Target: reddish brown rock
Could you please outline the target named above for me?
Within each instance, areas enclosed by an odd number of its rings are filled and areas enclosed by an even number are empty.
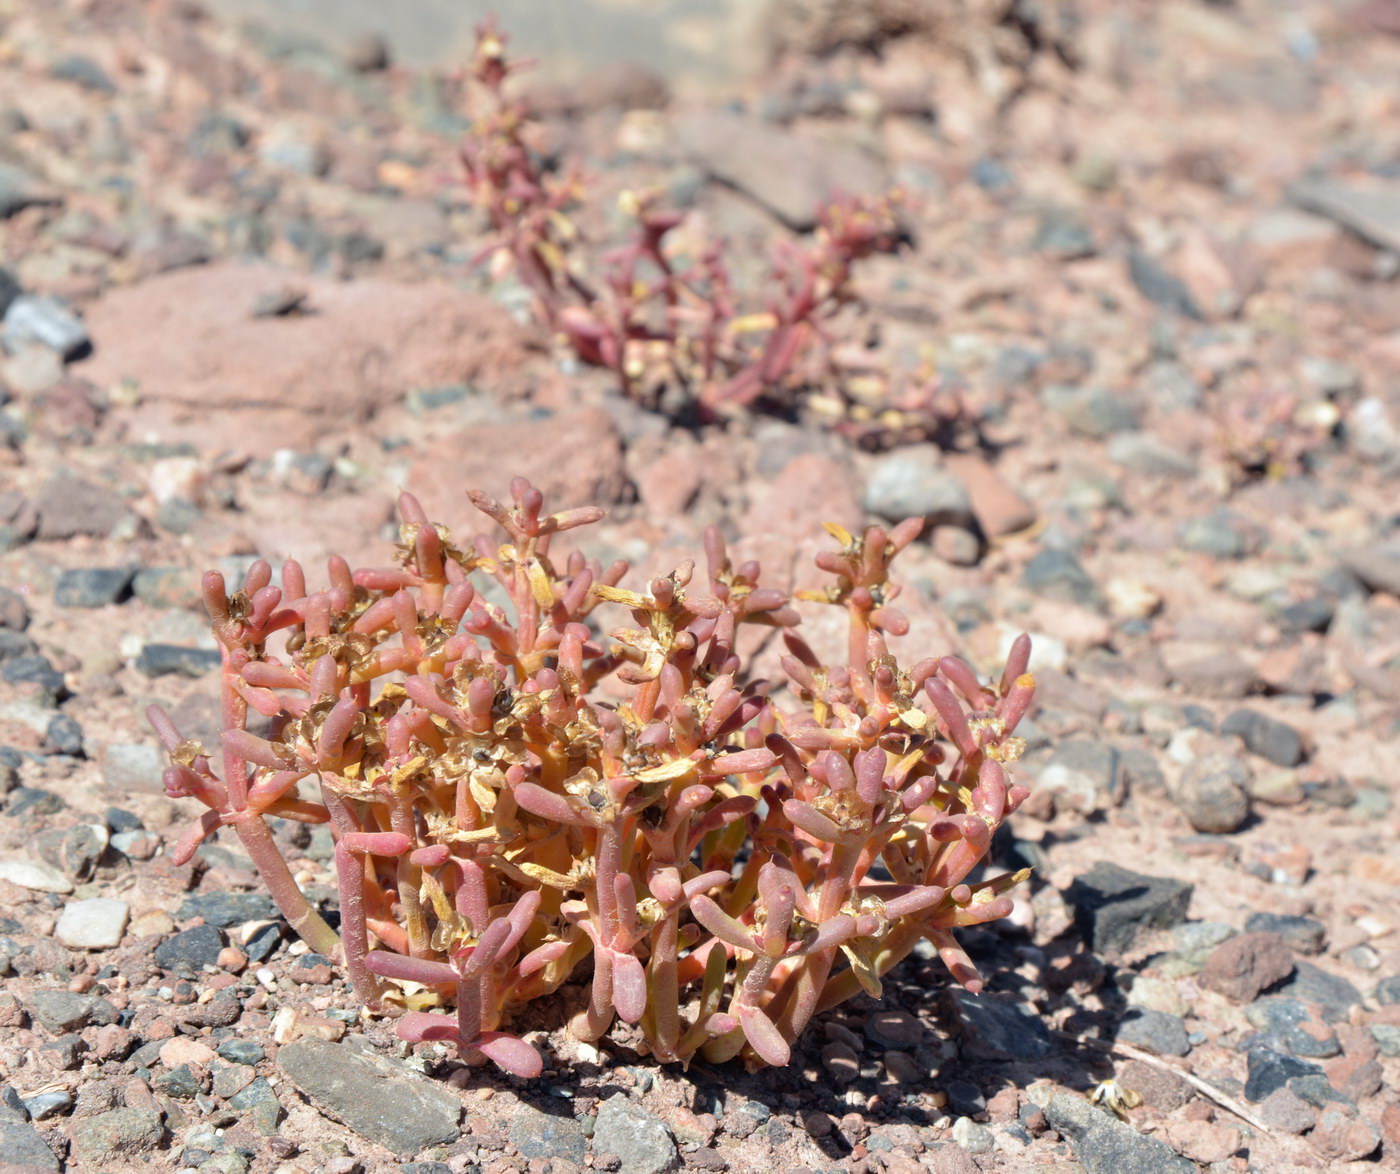
[[[500,305],[440,283],[409,284],[370,278],[347,283],[298,276],[307,314],[256,318],[252,310],[259,297],[287,283],[288,274],[265,264],[227,263],[180,270],[108,292],[88,309],[86,319],[95,354],[76,369],[102,389],[133,385],[140,396],[137,406],[118,409],[125,423],[145,440],[192,441],[203,447],[304,447],[328,429],[363,423],[414,388],[465,382],[517,368],[526,354],[525,335]]]
[[[1360,1160],[1374,1153],[1381,1141],[1379,1132],[1368,1123],[1350,1116],[1350,1111],[1340,1107],[1328,1107],[1320,1116],[1318,1124],[1310,1136],[1313,1147],[1320,1156],[1328,1160],[1348,1162]]]
[[[1034,506],[1028,502],[982,457],[972,454],[949,453],[944,458],[944,465],[962,484],[968,495],[973,513],[985,534],[991,539],[1026,529],[1034,523],[1038,515]]]
[[[1287,977],[1294,969],[1294,956],[1277,933],[1259,932],[1238,935],[1221,944],[1209,955],[1198,979],[1202,986],[1239,1003],[1250,1002],[1271,985]]]

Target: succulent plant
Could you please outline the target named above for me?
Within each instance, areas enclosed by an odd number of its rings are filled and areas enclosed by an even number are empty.
[[[733,564],[715,527],[706,532],[703,571],[690,561],[634,590],[621,586],[627,566],[553,554],[558,536],[602,518],[594,507],[547,514],[540,492],[517,478],[508,505],[474,492],[471,501],[505,533],[460,546],[405,493],[395,566],[359,571],[332,557],[325,587],[312,588],[301,565],[255,563],[232,595],[217,571],[203,576],[203,596],[223,657],[221,770],[212,751],[184,739],[159,707],[150,716],[169,754],[165,790],[209,808],[174,851],[184,861],[220,826],[235,830],[291,925],[317,951],[341,960],[360,1000],[393,1015],[404,1040],[452,1040],[465,1056],[528,1078],[542,1069],[536,1049],[500,1028],[508,1011],[591,971],[589,1002],[568,1026],[579,1039],[598,1040],[618,1018],[637,1026],[651,1054],[664,1061],[742,1057],[750,1066],[781,1065],[812,1016],[862,991],[879,996],[882,975],[927,937],[960,983],[975,991],[981,982],[954,931],[1007,915],[1018,873],[973,881],[997,828],[1028,793],[1008,773],[1023,744],[1013,734],[1034,699],[1027,636],[1017,639],[999,682],[983,683],[965,662],[945,655],[900,668],[885,638],[908,633],[889,567],[920,530],[917,520],[856,535],[828,526],[839,547],[817,557],[827,584],[798,597],[847,612],[846,663],[825,665],[798,633],[800,615],[784,591],[761,585],[757,563]],[[268,816],[330,825],[339,890],[340,932],[335,933],[299,890],[267,823]],[[756,626],[785,645],[783,687],[750,676],[739,650]],[[602,613],[621,608],[632,621],[604,636]]]

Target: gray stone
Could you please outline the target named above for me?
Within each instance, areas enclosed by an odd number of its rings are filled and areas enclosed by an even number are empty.
[[[1238,830],[1248,817],[1250,808],[1248,795],[1249,773],[1240,760],[1228,755],[1215,754],[1192,760],[1184,769],[1180,781],[1171,796],[1196,831],[1211,834],[1226,834]]]
[[[103,748],[100,758],[103,780],[106,786],[123,791],[152,791],[158,788],[166,762],[165,754],[156,746],[147,744],[109,743]]]
[[[154,1085],[156,1090],[176,1099],[191,1100],[201,1091],[201,1083],[189,1064],[181,1064],[162,1073],[155,1078]]]
[[[1303,741],[1298,731],[1286,723],[1248,709],[1240,709],[1232,712],[1223,721],[1220,728],[1222,734],[1240,736],[1249,751],[1279,766],[1290,767],[1297,765],[1304,757]]]
[[[1022,575],[1022,584],[1037,595],[1101,609],[1103,602],[1097,586],[1074,554],[1061,548],[1051,547],[1040,551],[1029,560]]]
[[[1051,1053],[1053,1045],[1048,1029],[1039,1016],[1026,1004],[991,995],[973,995],[960,986],[948,988],[944,996],[959,1033],[964,1036],[966,1053],[977,1059],[1008,1060],[1015,1059],[1030,1060],[1043,1058]]]
[[[1364,186],[1332,179],[1301,180],[1288,188],[1289,199],[1297,206],[1331,220],[1380,248],[1400,253],[1400,183],[1372,183]]]
[[[1300,954],[1313,955],[1321,953],[1326,937],[1326,929],[1323,923],[1308,917],[1259,911],[1248,916],[1244,927],[1246,932],[1270,932],[1278,934],[1291,949]]]
[[[57,1157],[45,1142],[43,1137],[20,1113],[6,1107],[0,1109],[0,1165],[9,1168],[21,1168],[28,1174],[30,1170],[57,1171],[61,1168]]]
[[[61,572],[55,591],[55,601],[59,606],[93,608],[120,602],[128,596],[135,573],[133,568],[102,567],[69,569]]]
[[[1271,1129],[1283,1133],[1296,1136],[1312,1128],[1317,1121],[1317,1111],[1288,1088],[1277,1088],[1259,1103],[1257,1114],[1261,1121]]]
[[[1218,559],[1236,559],[1248,554],[1249,543],[1238,522],[1228,511],[1216,511],[1208,515],[1183,522],[1178,529],[1178,541],[1184,549],[1206,554]]]
[[[217,650],[195,648],[159,643],[144,644],[134,666],[146,676],[152,678],[168,675],[179,675],[197,679],[218,668],[221,663],[221,655]]]
[[[1128,257],[1128,273],[1133,285],[1144,298],[1158,308],[1171,313],[1198,320],[1203,318],[1188,287],[1177,277],[1168,272],[1154,259],[1139,249],[1132,249]]]
[[[599,1108],[593,1135],[594,1153],[615,1156],[621,1160],[621,1174],[661,1174],[678,1168],[680,1162],[674,1140],[668,1127],[657,1118],[629,1100],[624,1093],[616,1093]]]
[[[1043,1108],[1049,1125],[1067,1138],[1076,1157],[1088,1174],[1196,1174],[1195,1164],[1177,1155],[1166,1143],[1143,1134],[1133,1127],[1092,1106],[1085,1099],[1058,1093]]]
[[[1098,386],[1052,384],[1043,389],[1041,396],[1046,406],[1064,419],[1072,429],[1088,437],[1100,439],[1137,429],[1140,422],[1140,411],[1126,393]]]
[[[1310,1059],[1326,1059],[1338,1055],[1341,1050],[1340,1041],[1332,1030],[1314,1018],[1308,1005],[1299,1000],[1280,996],[1265,996],[1257,999],[1244,1009],[1246,1017],[1260,1032],[1240,1042],[1238,1049],[1247,1053],[1252,1049],[1262,1047]]]
[[[145,567],[137,572],[132,584],[132,590],[138,599],[152,607],[194,609],[201,605],[198,578],[184,567]]]
[[[1074,881],[1066,893],[1066,899],[1073,910],[1076,926],[1095,952],[1123,952],[1128,950],[1144,932],[1153,929],[1170,929],[1184,920],[1193,889],[1189,883],[1139,874],[1107,862],[1099,862],[1088,872]]]
[[[509,1127],[510,1141],[523,1156],[530,1159],[563,1159],[581,1167],[585,1163],[586,1143],[581,1124],[565,1113],[551,1115],[529,1104],[521,1104],[512,1117]]]
[[[59,204],[61,200],[53,193],[49,191],[30,173],[21,168],[8,163],[0,163],[0,220],[6,219],[29,207]],[[16,286],[16,297],[20,295]]]
[[[91,949],[110,949],[120,944],[129,919],[130,907],[126,901],[107,898],[96,898],[68,903],[57,923],[55,935],[62,944],[70,948]]]
[[[3,337],[6,348],[13,351],[31,343],[45,346],[67,359],[77,357],[89,347],[90,343],[86,328],[78,317],[56,299],[25,294],[15,299],[6,311],[3,321]]]
[[[1117,750],[1102,743],[1084,740],[1066,742],[1059,745],[1037,779],[1037,785],[1069,798],[1071,808],[1085,813],[1121,805],[1126,796]]]
[[[1380,591],[1392,595],[1400,596],[1400,551],[1392,547],[1370,547],[1343,553],[1338,561],[1371,591]]]
[[[38,1094],[25,1098],[23,1103],[31,1121],[42,1121],[65,1112],[74,1104],[73,1095],[65,1090],[58,1090]],[[0,1151],[0,1164],[4,1161],[2,1149]]]
[[[1114,436],[1109,441],[1107,450],[1110,460],[1134,473],[1169,478],[1191,478],[1197,473],[1197,465],[1193,458],[1169,445],[1151,433],[1142,431],[1126,431]]]
[[[1191,1049],[1184,1021],[1178,1016],[1151,1009],[1137,1007],[1128,1010],[1118,1028],[1116,1038],[1120,1041],[1142,1047],[1163,1056],[1186,1056]]]
[[[455,1092],[386,1057],[355,1049],[352,1045],[307,1039],[282,1046],[276,1059],[280,1068],[301,1092],[314,1099],[325,1112],[366,1138],[401,1155],[412,1155],[431,1145],[450,1142],[458,1136],[462,1105]]]
[[[106,537],[130,514],[121,496],[110,488],[102,488],[61,472],[53,477],[35,494],[34,499],[38,514],[37,537],[44,540],[62,540],[80,536]]]
[[[77,1031],[87,1026],[107,1026],[117,1021],[119,1013],[112,1003],[98,996],[67,991],[50,989],[33,991],[26,1000],[29,1009],[36,1019],[54,1036]]]
[[[974,524],[969,497],[962,483],[942,467],[939,451],[934,445],[924,445],[903,449],[881,458],[875,464],[865,487],[864,504],[868,511],[888,521],[897,522],[913,517],[924,518],[928,526],[949,525],[969,528]]]
[[[1273,993],[1318,1004],[1323,1008],[1324,1017],[1329,1023],[1345,1020],[1351,1008],[1361,1003],[1362,997],[1357,988],[1346,979],[1323,970],[1309,962],[1298,961],[1292,977],[1274,989]]]
[[[0,678],[12,685],[34,685],[53,702],[65,691],[64,677],[47,658],[41,655],[20,655],[7,658],[0,673]]]
[[[58,713],[51,718],[45,729],[45,747],[59,754],[82,758],[85,754],[85,745],[82,727],[75,718],[65,713]]]
[[[250,1040],[231,1039],[223,1042],[217,1049],[218,1055],[234,1064],[253,1066],[261,1062],[266,1054],[262,1046]]]
[[[57,59],[50,67],[50,76],[58,80],[70,82],[94,93],[105,95],[116,95],[117,87],[105,70],[94,59],[77,53],[65,55]]]
[[[160,1112],[145,1108],[118,1108],[89,1117],[75,1118],[71,1127],[74,1152],[79,1161],[94,1169],[105,1165],[124,1164],[126,1160],[154,1150],[164,1137],[165,1131]]]
[[[1082,259],[1093,256],[1096,250],[1093,234],[1083,220],[1074,210],[1058,206],[1052,206],[1041,211],[1030,245],[1032,250],[1062,261]]]
[[[954,1143],[971,1153],[990,1153],[995,1147],[995,1137],[991,1130],[967,1117],[960,1117],[955,1120],[951,1132],[951,1137]]]
[[[1318,1065],[1266,1048],[1261,1047],[1250,1050],[1247,1055],[1247,1077],[1244,1092],[1245,1099],[1253,1103],[1261,1101],[1279,1089],[1288,1086],[1289,1081],[1297,1077],[1312,1074],[1321,1074],[1322,1070]]]
[[[250,921],[271,919],[279,916],[277,906],[271,898],[259,893],[238,893],[219,891],[191,895],[184,900],[176,912],[176,918],[181,921],[199,917],[208,924],[227,929]]]
[[[212,925],[202,925],[173,935],[158,945],[154,952],[154,959],[157,965],[166,971],[187,971],[196,972],[206,965],[216,965],[219,954],[224,946],[224,936],[220,929]]]
[[[1400,1027],[1387,1024],[1372,1024],[1370,1030],[1382,1055],[1392,1058],[1400,1057]]]
[[[1394,1005],[1400,1002],[1400,976],[1392,976],[1380,980],[1375,989],[1375,997],[1377,1002],[1382,1005]]]
[[[278,1104],[276,1095],[270,1083],[264,1077],[256,1077],[238,1092],[228,1099],[230,1107],[241,1112],[251,1110],[266,1104]]]

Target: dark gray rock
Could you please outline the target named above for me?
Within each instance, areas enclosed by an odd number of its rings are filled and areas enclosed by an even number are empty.
[[[1041,397],[1046,406],[1065,420],[1073,430],[1085,436],[1100,439],[1137,429],[1141,421],[1140,409],[1124,392],[1093,385],[1050,384],[1043,389]]]
[[[1279,766],[1290,767],[1297,765],[1304,757],[1303,741],[1298,731],[1286,723],[1249,709],[1238,709],[1229,714],[1222,723],[1220,729],[1222,734],[1240,736],[1249,751]]]
[[[1245,1099],[1253,1103],[1257,1103],[1279,1089],[1286,1087],[1293,1078],[1311,1074],[1321,1074],[1322,1070],[1318,1065],[1266,1048],[1256,1048],[1247,1053],[1247,1077],[1244,1092]]]
[[[1281,626],[1291,632],[1310,632],[1325,633],[1330,626],[1336,612],[1336,602],[1323,595],[1318,595],[1283,606],[1279,611],[1278,616]]]
[[[621,1160],[621,1174],[664,1174],[679,1167],[680,1162],[674,1140],[668,1127],[660,1120],[629,1100],[625,1094],[616,1093],[599,1108],[593,1135],[594,1153],[615,1156]]]
[[[13,351],[27,345],[43,345],[66,359],[77,358],[89,349],[90,341],[85,326],[76,315],[56,299],[25,294],[15,299],[6,311],[3,321],[3,337],[6,348]]]
[[[11,685],[35,685],[51,700],[56,700],[64,691],[64,677],[45,656],[35,654],[14,656],[6,660],[0,672],[0,679]]]
[[[1203,317],[1188,287],[1178,278],[1167,271],[1154,259],[1139,249],[1132,249],[1128,257],[1128,271],[1130,279],[1137,290],[1149,302],[1160,309],[1200,321]]]
[[[1250,1036],[1240,1042],[1239,1050],[1246,1052],[1259,1048],[1266,1048],[1309,1059],[1327,1059],[1340,1054],[1341,1046],[1336,1034],[1325,1024],[1313,1019],[1309,1006],[1300,1000],[1277,996],[1263,996],[1245,1008],[1246,1019],[1259,1030],[1259,1034]]]
[[[1273,989],[1272,993],[1319,1004],[1323,1009],[1327,1022],[1337,1022],[1346,1018],[1350,1009],[1361,1002],[1362,995],[1348,980],[1325,971],[1309,962],[1298,961],[1292,977]]]
[[[317,1040],[300,1040],[280,1048],[277,1058],[279,1067],[299,1090],[316,1101],[322,1110],[368,1139],[401,1155],[413,1155],[431,1145],[447,1143],[458,1137],[462,1104],[455,1092],[420,1075],[400,1063],[350,1045]]]
[[[32,1121],[42,1121],[66,1112],[75,1103],[72,1094],[63,1089],[51,1092],[41,1093],[24,1099],[24,1105]],[[0,1165],[5,1161],[2,1144],[0,1146]]]
[[[1103,602],[1097,586],[1074,554],[1067,550],[1052,547],[1041,550],[1028,561],[1022,576],[1022,584],[1035,594],[1063,601],[1101,609]]]
[[[250,1040],[231,1039],[223,1042],[217,1049],[217,1054],[229,1062],[242,1065],[253,1066],[261,1062],[266,1056],[265,1049],[260,1045]]]
[[[228,1099],[230,1107],[241,1112],[248,1111],[269,1103],[278,1104],[276,1094],[269,1082],[264,1077],[256,1077],[237,1093]]]
[[[1049,1125],[1067,1138],[1077,1159],[1088,1174],[1196,1174],[1195,1164],[1177,1155],[1166,1143],[1143,1134],[1078,1097],[1058,1093],[1043,1109]]]
[[[1339,1104],[1348,1106],[1354,1110],[1356,1106],[1354,1102],[1336,1089],[1324,1073],[1307,1073],[1290,1078],[1286,1086],[1307,1103],[1321,1109],[1330,1105]]]
[[[24,209],[35,206],[55,205],[62,202],[53,192],[46,189],[33,175],[21,168],[7,163],[0,163],[0,220],[8,219]],[[16,285],[14,289],[15,296],[19,296],[19,289]]]
[[[1295,915],[1278,914],[1265,911],[1258,911],[1249,915],[1244,926],[1246,932],[1270,932],[1278,934],[1291,949],[1300,954],[1315,955],[1321,952],[1326,938],[1326,927],[1314,918]]]
[[[28,1170],[58,1171],[60,1167],[58,1158],[45,1142],[43,1136],[17,1112],[7,1107],[0,1109],[0,1165]]]
[[[952,987],[944,996],[959,1034],[965,1039],[965,1051],[974,1058],[1000,1060],[1020,1059],[1027,1060],[1043,1058],[1051,1053],[1053,1045],[1048,1029],[1039,1016],[1026,1004],[990,995],[972,995],[961,987]]]
[[[1375,989],[1375,999],[1382,1005],[1392,1005],[1400,1003],[1400,976],[1392,976],[1380,980]]]
[[[1190,519],[1182,523],[1178,529],[1178,542],[1185,549],[1209,555],[1217,559],[1238,559],[1249,553],[1250,542],[1238,519],[1228,511],[1218,510],[1203,517]]]
[[[276,904],[267,896],[257,893],[220,892],[193,894],[185,899],[176,912],[176,918],[181,921],[199,917],[209,925],[227,929],[250,921],[271,919],[279,916]]]
[[[38,647],[30,637],[18,631],[4,628],[0,628],[0,665],[18,657],[38,655]]]
[[[146,676],[154,678],[166,675],[180,675],[197,679],[218,668],[222,662],[219,651],[158,643],[151,643],[143,646],[134,666]]]
[[[191,1100],[201,1091],[201,1082],[188,1064],[181,1064],[160,1074],[155,1078],[154,1085],[156,1090],[176,1099]]]
[[[71,568],[62,572],[55,589],[55,601],[59,606],[93,608],[121,602],[128,597],[135,572],[133,568]]]
[[[509,1128],[510,1141],[523,1156],[530,1159],[560,1158],[580,1166],[584,1164],[587,1143],[581,1125],[571,1116],[546,1113],[528,1104],[521,1104],[512,1117]]]
[[[1183,922],[1193,889],[1193,885],[1170,878],[1158,878],[1136,873],[1107,862],[1101,862],[1072,883],[1066,895],[1080,933],[1096,952],[1122,952],[1128,950],[1141,934],[1151,929],[1168,929]]]
[[[164,1137],[165,1131],[160,1112],[143,1108],[118,1108],[89,1117],[75,1118],[71,1127],[74,1152],[77,1159],[91,1170],[113,1165],[124,1165],[131,1159],[154,1150]]]
[[[117,93],[117,87],[105,70],[93,59],[81,54],[68,54],[55,61],[50,68],[50,76],[58,80],[70,82],[92,92],[104,95],[113,95]]]
[[[1191,1049],[1184,1022],[1179,1016],[1136,1006],[1127,1012],[1118,1027],[1116,1039],[1144,1048],[1163,1056],[1186,1056]]]
[[[225,945],[224,936],[220,929],[213,925],[203,925],[174,934],[158,945],[154,952],[154,959],[157,965],[166,971],[180,971],[197,972],[204,966],[216,965],[219,954]]]
[[[864,503],[868,511],[888,521],[897,522],[913,517],[924,518],[928,526],[951,525],[970,529],[974,524],[968,494],[962,483],[942,466],[940,453],[935,445],[923,445],[905,448],[881,458],[874,465],[865,488]]]
[[[78,1031],[87,1026],[106,1026],[118,1021],[118,1011],[109,1001],[98,996],[61,990],[37,990],[30,994],[26,1002],[31,1013],[50,1033],[57,1035]]]
[[[45,746],[57,753],[77,757],[84,756],[84,739],[82,727],[74,718],[67,714],[59,713],[50,720],[45,733]]]
[[[1041,211],[1030,245],[1032,250],[1062,261],[1082,259],[1093,256],[1097,250],[1092,232],[1081,217],[1072,209],[1053,205]]]

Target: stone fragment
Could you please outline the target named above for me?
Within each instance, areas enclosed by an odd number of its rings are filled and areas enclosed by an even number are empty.
[[[1189,762],[1171,796],[1196,831],[1211,834],[1225,834],[1238,830],[1248,817],[1250,808],[1247,787],[1250,775],[1239,760],[1228,755],[1210,754]]]
[[[1280,985],[1273,993],[1317,1004],[1322,1008],[1326,1021],[1334,1023],[1346,1018],[1351,1008],[1361,1003],[1362,997],[1357,988],[1346,979],[1323,970],[1310,962],[1299,961],[1291,978]]]
[[[979,1059],[1004,1060],[1020,1059],[1025,1060],[1042,1059],[1054,1049],[1047,1027],[1038,1015],[1025,1004],[989,995],[972,995],[960,986],[949,988],[944,997],[958,1032],[963,1036],[968,1054]]]
[[[901,449],[878,460],[872,469],[865,488],[864,503],[868,511],[887,521],[896,523],[912,517],[924,518],[927,526],[951,525],[966,528],[974,524],[969,496],[961,481],[943,467],[940,453],[936,446],[925,445]]]
[[[16,1171],[16,1174],[32,1174],[39,1171],[59,1171],[60,1165],[55,1153],[46,1143],[43,1136],[17,1111],[6,1107],[0,1109],[0,1168]]]
[[[1400,253],[1400,182],[1375,182],[1364,185],[1330,178],[1300,180],[1289,187],[1288,194],[1292,202],[1305,210],[1325,217],[1368,241],[1376,247]]]
[[[1102,607],[1102,600],[1097,586],[1074,554],[1067,550],[1052,547],[1041,550],[1029,560],[1022,574],[1022,584],[1033,593],[1066,602],[1096,608]]]
[[[244,893],[218,891],[210,893],[193,894],[185,898],[176,912],[176,918],[181,921],[199,917],[207,924],[226,929],[251,921],[273,919],[280,916],[275,902],[264,894],[252,892]]]
[[[71,893],[74,887],[72,881],[54,866],[42,861],[11,858],[0,860],[0,879],[30,890],[63,894]]]
[[[1294,1078],[1311,1075],[1322,1076],[1322,1069],[1316,1064],[1277,1052],[1272,1049],[1260,1047],[1251,1049],[1247,1054],[1247,1077],[1244,1092],[1245,1099],[1251,1102],[1259,1102],[1278,1090],[1287,1087]]]
[[[1145,1008],[1132,1008],[1124,1016],[1117,1030],[1117,1039],[1164,1056],[1186,1056],[1191,1049],[1184,1021],[1178,1016]]]
[[[1222,734],[1240,736],[1249,751],[1281,767],[1292,767],[1301,762],[1304,756],[1303,741],[1298,731],[1286,723],[1248,709],[1238,709],[1226,716],[1219,729]]]
[[[1277,1089],[1262,1099],[1257,1108],[1257,1116],[1271,1129],[1291,1135],[1302,1134],[1314,1126],[1317,1119],[1317,1111],[1285,1086]]]
[[[1236,1002],[1245,1003],[1254,1000],[1261,992],[1289,976],[1295,967],[1292,953],[1277,934],[1256,932],[1238,935],[1222,943],[1208,957],[1200,975],[1200,984]]]
[[[130,912],[130,906],[126,901],[108,898],[94,898],[68,903],[58,921],[54,934],[62,944],[70,948],[91,949],[109,949],[118,945],[124,935]]]
[[[177,933],[158,945],[154,952],[154,960],[163,970],[198,972],[203,966],[217,966],[218,957],[224,945],[224,935],[215,925],[203,925]]]
[[[1068,1139],[1076,1158],[1088,1174],[1196,1174],[1195,1164],[1179,1156],[1164,1142],[1146,1135],[1077,1097],[1057,1093],[1043,1108],[1048,1124]]]
[[[512,1115],[509,1127],[510,1141],[526,1159],[561,1159],[582,1167],[585,1161],[587,1143],[581,1125],[567,1113],[546,1113],[528,1104],[521,1104]]]
[[[143,646],[135,662],[135,667],[146,676],[152,678],[168,675],[178,675],[197,679],[219,667],[221,663],[221,654],[216,650],[187,647],[160,643],[148,643]]]
[[[133,568],[96,567],[64,570],[60,575],[55,590],[55,601],[59,606],[93,608],[121,602],[128,594],[135,572]]]
[[[90,1169],[125,1163],[155,1149],[164,1137],[165,1130],[160,1113],[154,1109],[129,1107],[114,1109],[89,1117],[75,1118],[70,1128],[75,1156]]]
[[[324,1111],[364,1137],[398,1154],[411,1156],[431,1145],[447,1143],[457,1138],[462,1106],[456,1092],[439,1083],[430,1081],[400,1063],[356,1047],[352,1042],[337,1043],[305,1038],[283,1046],[277,1056],[278,1066],[297,1088],[317,1102]]]
[[[89,347],[88,331],[81,320],[55,298],[22,295],[13,301],[5,312],[3,323],[3,338],[6,348],[13,351],[30,344],[42,345],[68,360],[77,356]]]
[[[1295,915],[1279,914],[1266,911],[1258,911],[1249,915],[1244,926],[1246,932],[1269,932],[1278,934],[1289,948],[1299,954],[1314,955],[1321,952],[1326,938],[1326,929],[1323,923],[1313,918]]]
[[[64,540],[79,536],[106,537],[130,514],[121,496],[110,488],[102,488],[65,473],[58,473],[47,481],[35,495],[38,518],[36,537],[42,540]]]
[[[969,453],[948,453],[943,455],[944,467],[961,482],[967,494],[971,510],[983,533],[990,539],[1025,530],[1035,523],[1038,513],[1035,507],[1023,497],[982,457]]]
[[[662,1174],[678,1168],[680,1161],[673,1138],[665,1123],[628,1099],[625,1094],[616,1093],[599,1108],[593,1135],[593,1147],[596,1154],[616,1156],[620,1161],[620,1174]]]
[[[1189,883],[1139,874],[1107,862],[1101,862],[1072,883],[1064,897],[1073,909],[1076,926],[1095,952],[1125,952],[1144,933],[1152,929],[1170,929],[1184,920],[1193,889]]]
[[[77,1031],[88,1025],[103,1026],[116,1022],[119,1013],[109,1001],[98,996],[62,990],[36,990],[29,995],[26,1001],[31,1012],[47,1031],[56,1036]]]
[[[1338,1107],[1329,1107],[1323,1111],[1310,1137],[1313,1148],[1324,1160],[1335,1162],[1355,1162],[1369,1157],[1380,1147],[1381,1137],[1375,1127]]]
[[[1199,321],[1203,316],[1190,291],[1183,281],[1163,268],[1160,263],[1141,250],[1131,249],[1128,256],[1128,275],[1134,286],[1143,297],[1159,309]]]

